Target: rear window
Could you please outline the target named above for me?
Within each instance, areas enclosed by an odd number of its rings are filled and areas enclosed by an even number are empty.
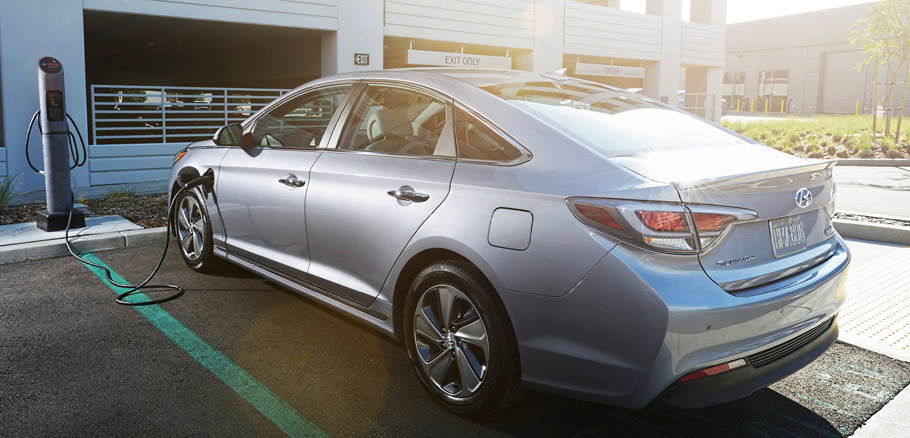
[[[487,86],[483,89],[551,123],[583,141],[606,156],[611,157],[670,149],[738,144],[746,144],[746,141],[711,124],[683,112],[667,108],[647,100],[635,94],[577,82],[561,83],[543,82],[529,82],[505,83]]]

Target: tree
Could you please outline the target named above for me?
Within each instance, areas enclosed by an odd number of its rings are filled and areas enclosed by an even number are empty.
[[[902,68],[910,65],[910,0],[883,0],[870,7],[869,16],[856,21],[850,28],[851,34],[850,44],[861,44],[867,56],[865,60],[858,65],[858,70],[870,65],[877,69],[882,65],[887,64],[891,67],[889,77],[889,84],[896,83]],[[893,100],[893,92],[889,86],[885,134],[890,135],[891,111]],[[902,100],[896,135],[900,135],[900,123],[903,113],[904,98]],[[907,85],[905,80],[902,89],[905,94]],[[877,105],[873,101],[873,115]]]

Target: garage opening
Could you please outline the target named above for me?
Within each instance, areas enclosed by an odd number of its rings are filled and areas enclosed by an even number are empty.
[[[89,91],[90,141],[94,145],[190,142],[210,137],[219,126],[242,120],[287,90],[320,76],[321,68],[321,32],[316,30],[90,11],[84,13],[87,86]]]

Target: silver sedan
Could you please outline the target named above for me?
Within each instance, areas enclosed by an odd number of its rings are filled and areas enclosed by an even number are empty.
[[[835,191],[831,161],[794,158],[684,112],[636,94],[563,75],[507,71],[427,69],[344,74],[315,80],[272,102],[243,123],[222,127],[212,140],[192,144],[174,160],[170,192],[207,173],[215,183],[180,192],[174,222],[184,260],[192,270],[213,271],[228,261],[338,310],[403,341],[417,376],[434,400],[457,413],[487,413],[508,407],[528,388],[628,408],[640,408],[658,399],[680,406],[701,407],[743,397],[802,368],[823,353],[837,339],[836,315],[845,298],[842,289],[850,254],[832,226]]]

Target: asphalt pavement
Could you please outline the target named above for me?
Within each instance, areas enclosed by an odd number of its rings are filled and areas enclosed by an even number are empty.
[[[65,257],[0,265],[0,436],[283,436],[289,431],[279,426],[289,417],[303,427],[291,431],[313,436],[700,436],[848,436],[910,382],[910,364],[839,342],[815,363],[782,381],[747,398],[711,408],[688,411],[656,403],[641,411],[630,411],[531,392],[513,408],[488,418],[463,418],[444,411],[429,398],[415,378],[401,344],[310,300],[236,268],[219,275],[201,275],[186,268],[176,251],[172,250],[156,280],[183,286],[188,292],[176,301],[140,311],[113,303],[115,294],[98,276],[73,258]],[[141,281],[157,260],[158,246],[139,246],[96,253],[98,258],[127,280]]]
[[[837,184],[837,210],[841,211],[860,212],[873,215],[895,216],[905,218],[910,218],[910,167],[868,166],[834,166],[834,179]]]

